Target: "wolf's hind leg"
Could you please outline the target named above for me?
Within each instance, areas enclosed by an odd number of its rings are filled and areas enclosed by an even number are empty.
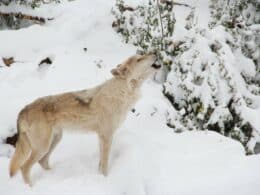
[[[44,154],[43,152],[35,151],[37,150],[32,150],[31,154],[29,158],[21,168],[23,178],[25,183],[30,184],[28,185],[32,186],[32,184],[30,176],[31,169],[35,162],[36,163]]]
[[[41,137],[39,136],[39,140],[38,138],[36,142],[35,139],[31,139],[31,144],[32,150],[30,156],[25,162],[21,168],[23,178],[25,182],[31,186],[32,186],[31,177],[30,179],[30,174],[32,166],[42,158],[48,151],[50,147],[52,139],[52,135],[48,136],[46,136],[45,139],[40,139]],[[51,133],[51,131],[47,131],[50,133]],[[40,133],[40,129],[39,127],[39,131]]]
[[[39,160],[39,164],[40,164],[42,168],[47,170],[50,169],[49,162],[49,158],[51,154],[54,150],[57,145],[60,141],[62,137],[62,131],[61,131],[55,135],[54,136],[50,147],[47,153]]]

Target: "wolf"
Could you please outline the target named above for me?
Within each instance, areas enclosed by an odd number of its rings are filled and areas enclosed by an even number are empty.
[[[136,55],[129,58],[115,68],[111,70],[113,77],[101,84],[93,88],[73,92],[69,92],[61,94],[48,96],[39,98],[30,104],[24,107],[19,113],[17,121],[18,138],[15,151],[10,162],[9,173],[12,178],[20,169],[22,174],[24,182],[32,187],[32,182],[30,176],[31,169],[34,164],[38,162],[43,169],[50,169],[49,162],[50,155],[61,139],[63,130],[70,129],[77,129],[83,132],[94,132],[98,135],[100,150],[99,171],[106,176],[108,172],[108,163],[110,150],[114,133],[118,129],[125,119],[129,111],[138,99],[140,95],[140,88],[143,82],[161,66],[155,64],[156,56],[152,54]]]

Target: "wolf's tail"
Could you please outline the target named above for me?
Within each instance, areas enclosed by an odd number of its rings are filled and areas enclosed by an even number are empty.
[[[30,143],[28,138],[25,132],[19,132],[19,135],[18,140],[16,144],[16,147],[15,152],[11,160],[9,170],[10,177],[13,177],[21,167],[28,158],[31,151]]]

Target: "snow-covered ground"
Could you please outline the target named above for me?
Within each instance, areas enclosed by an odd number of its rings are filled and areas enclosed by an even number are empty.
[[[149,79],[144,85],[142,98],[135,107],[135,112],[131,113],[124,124],[115,135],[110,158],[109,175],[105,177],[98,173],[99,150],[95,135],[70,134],[65,134],[64,138],[51,157],[52,170],[46,171],[42,170],[39,165],[34,167],[32,173],[34,184],[33,188],[24,185],[20,174],[13,179],[9,179],[8,172],[9,157],[14,149],[2,144],[0,148],[0,195],[25,194],[74,194],[149,195],[177,194],[182,195],[206,195],[211,194],[260,195],[260,155],[245,156],[242,144],[212,132],[188,132],[177,134],[165,125],[165,117],[171,106],[161,93],[161,86]],[[110,69],[135,52],[135,49],[128,45],[123,44],[118,36],[111,27],[112,19],[110,12],[113,2],[105,0],[79,0],[56,5],[46,5],[33,11],[26,9],[22,10],[27,13],[56,18],[43,26],[35,25],[16,31],[0,31],[0,57],[13,57],[17,62],[10,67],[0,68],[0,139],[15,130],[17,113],[24,105],[41,96],[91,87],[111,77]],[[49,56],[54,62],[50,65],[38,66],[39,62]],[[18,11],[12,7],[11,11]],[[83,48],[88,48],[85,52]],[[1,61],[0,65],[4,66]]]

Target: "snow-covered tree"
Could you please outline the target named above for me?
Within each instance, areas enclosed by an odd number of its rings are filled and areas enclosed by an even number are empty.
[[[158,54],[161,63],[165,65],[171,65],[171,60],[166,58],[175,50],[170,46],[172,43],[170,37],[172,36],[174,29],[175,19],[173,11],[173,3],[165,3],[161,4],[156,1],[149,1],[147,5],[139,5],[134,8],[129,6],[125,5],[123,0],[116,0],[116,8],[112,10],[112,12],[116,18],[112,25],[116,30],[119,33],[123,36],[125,42],[133,44],[137,47],[139,52],[154,52]]]
[[[156,52],[160,58],[160,62],[168,67],[165,70],[167,76],[163,84],[164,88],[163,92],[172,104],[175,114],[169,114],[167,118],[168,125],[179,132],[186,130],[211,130],[216,131],[224,135],[240,141],[245,147],[247,153],[252,153],[256,142],[259,138],[260,123],[255,118],[259,116],[260,96],[260,82],[259,69],[260,50],[259,4],[256,0],[237,0],[223,1],[212,0],[209,7],[210,11],[209,19],[198,20],[198,9],[190,5],[164,0],[159,1],[149,0],[146,4],[129,6],[122,0],[118,0],[113,11],[115,19],[112,25],[125,41],[134,45],[143,52]]]

